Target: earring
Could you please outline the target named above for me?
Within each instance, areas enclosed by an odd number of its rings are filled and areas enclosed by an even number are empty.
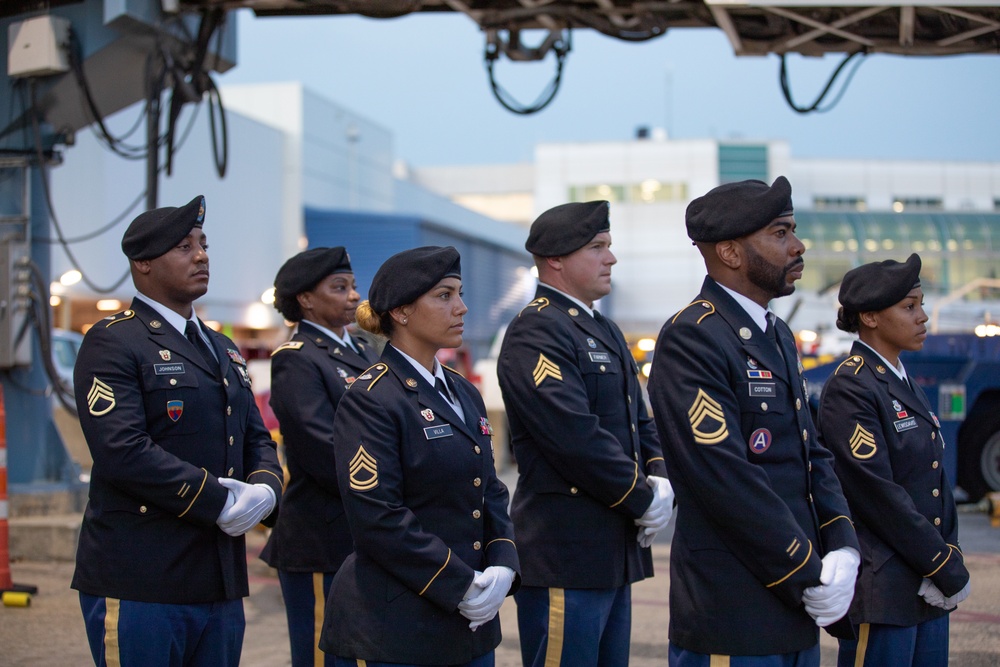
[[[407,318],[403,318],[401,323],[404,325],[406,325],[408,321]]]

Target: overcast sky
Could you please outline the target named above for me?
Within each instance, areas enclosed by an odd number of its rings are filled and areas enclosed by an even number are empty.
[[[317,93],[388,128],[394,134],[396,156],[416,166],[531,161],[536,143],[628,139],[639,126],[662,128],[673,138],[788,139],[794,157],[853,157],[1000,161],[1000,55],[932,57],[875,55],[864,58],[838,105],[827,113],[799,115],[787,106],[778,83],[779,57],[736,58],[722,32],[715,29],[674,29],[661,38],[642,43],[623,42],[583,28],[574,32],[561,88],[551,106],[533,116],[518,116],[502,108],[492,95],[483,61],[484,36],[473,22],[461,14],[408,16],[387,21],[355,17],[257,18],[245,10],[238,12],[238,66],[218,79],[220,84],[298,80]],[[541,63],[499,63],[498,81],[523,103],[533,102],[555,72],[552,56]],[[792,95],[800,107],[812,103],[843,56],[807,59],[792,55],[789,61]],[[542,36],[532,34],[525,41],[532,45]]]

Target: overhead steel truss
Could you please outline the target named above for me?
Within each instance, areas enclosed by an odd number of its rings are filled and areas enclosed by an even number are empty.
[[[1000,53],[1000,6],[979,0],[963,0],[945,5],[927,0],[917,0],[904,5],[894,2],[865,2],[861,0],[706,0],[702,1],[558,0],[180,0],[180,7],[187,10],[212,8],[251,8],[258,16],[361,15],[382,19],[418,12],[462,12],[488,33],[537,29],[552,31],[587,28],[624,40],[639,41],[660,37],[672,28],[717,27],[726,34],[736,55],[800,53],[806,55],[861,52],[912,55],[944,55],[968,53]]]

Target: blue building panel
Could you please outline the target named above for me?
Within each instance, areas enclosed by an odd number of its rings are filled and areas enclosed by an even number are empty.
[[[533,285],[527,285],[524,277],[532,263],[529,255],[467,234],[446,225],[414,216],[335,210],[322,210],[307,208],[305,212],[305,228],[310,248],[340,245],[347,247],[362,298],[366,297],[372,279],[379,266],[390,256],[405,249],[429,245],[450,245],[457,249],[462,257],[464,299],[469,309],[466,319],[465,344],[474,359],[485,358],[498,330],[509,322],[530,299],[533,292]]]

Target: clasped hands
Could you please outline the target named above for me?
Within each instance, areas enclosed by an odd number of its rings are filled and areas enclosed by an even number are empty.
[[[853,597],[860,559],[858,552],[851,547],[844,547],[829,553],[823,557],[819,586],[806,588],[802,599],[805,609],[819,627],[827,627],[847,615]]]
[[[671,484],[666,478],[655,476],[647,476],[646,482],[654,491],[653,499],[643,516],[634,521],[639,528],[637,538],[640,546],[647,547],[652,544],[657,533],[667,526],[672,515],[674,498],[674,494]]]
[[[918,593],[927,603],[933,606],[948,610],[956,608],[958,604],[966,599],[970,592],[971,582],[967,582],[966,584],[959,592],[952,596],[946,597],[930,579],[923,579],[920,587]]]
[[[220,478],[219,482],[229,491],[226,503],[216,522],[225,533],[231,536],[236,537],[244,534],[253,528],[273,510],[276,503],[275,492],[265,484],[248,484],[232,478]]]
[[[459,612],[470,621],[470,629],[474,631],[480,626],[488,622],[494,618],[502,605],[513,582],[514,572],[511,568],[504,566],[488,566],[483,572],[476,571],[474,580],[463,599],[458,606]]]

